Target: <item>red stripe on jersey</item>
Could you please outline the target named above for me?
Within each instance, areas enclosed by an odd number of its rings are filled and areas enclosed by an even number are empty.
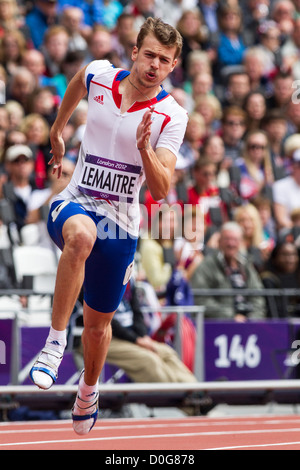
[[[122,100],[122,96],[119,92],[119,89],[120,81],[117,81],[116,79],[118,75],[118,73],[114,78],[112,86],[112,95],[115,103],[118,108],[120,109]]]
[[[165,116],[165,118],[162,124],[160,132],[161,134],[167,124],[171,121],[171,117],[168,115],[164,113],[158,112],[154,109],[154,113],[159,114]]]
[[[107,86],[100,83],[96,82],[93,80],[91,80],[91,84],[92,83],[105,88],[109,90],[112,90],[112,88],[108,87]]]

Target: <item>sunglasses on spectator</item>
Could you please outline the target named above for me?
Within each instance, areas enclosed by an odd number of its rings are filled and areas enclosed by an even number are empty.
[[[248,147],[249,150],[265,150],[266,148],[266,146],[261,144],[249,144]]]

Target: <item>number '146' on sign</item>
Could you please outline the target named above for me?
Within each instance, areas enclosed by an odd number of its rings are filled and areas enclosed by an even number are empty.
[[[242,336],[237,334],[230,338],[226,335],[221,335],[215,338],[214,344],[218,349],[218,356],[215,362],[215,366],[219,368],[227,368],[231,367],[233,363],[240,368],[244,367],[255,368],[260,364],[261,356],[261,351],[257,343],[257,335],[253,334],[248,336],[245,344],[242,344]]]

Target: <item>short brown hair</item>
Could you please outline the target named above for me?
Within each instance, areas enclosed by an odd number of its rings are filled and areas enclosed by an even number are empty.
[[[176,48],[175,58],[178,58],[181,53],[182,47],[182,37],[178,31],[175,28],[168,24],[163,22],[160,18],[155,18],[149,17],[144,23],[141,28],[137,37],[137,47],[140,49],[146,36],[152,33],[157,39],[163,45],[171,48],[175,46]]]

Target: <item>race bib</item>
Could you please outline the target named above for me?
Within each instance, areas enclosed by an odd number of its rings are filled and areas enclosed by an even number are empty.
[[[88,154],[86,156],[79,182],[78,187],[80,191],[88,195],[97,199],[104,199],[116,201],[124,201],[129,203],[133,202],[135,192],[141,170],[141,166],[116,161]]]

